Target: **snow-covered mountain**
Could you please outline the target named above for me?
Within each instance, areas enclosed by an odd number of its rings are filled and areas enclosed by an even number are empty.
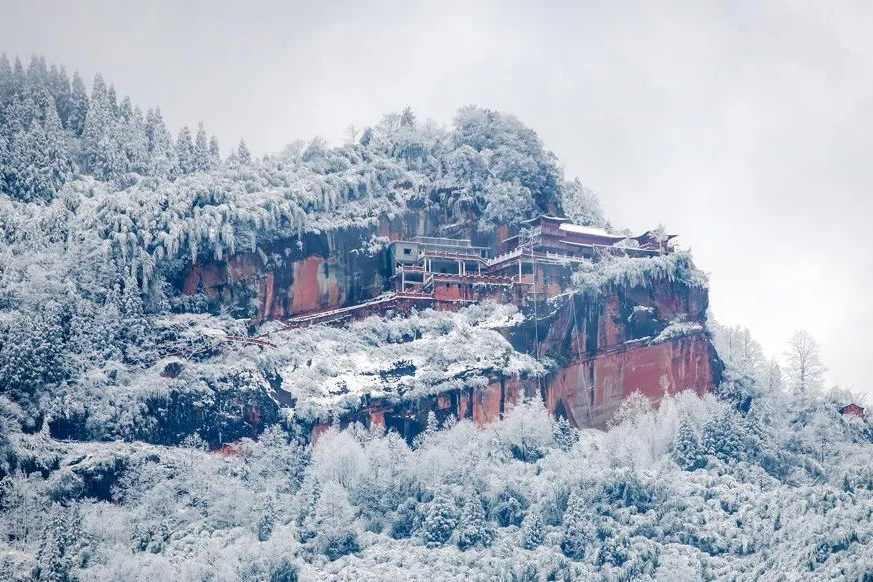
[[[242,142],[226,160],[203,128],[171,137],[156,108],[145,115],[98,76],[89,94],[81,80],[35,57],[28,67],[1,58],[0,72],[0,580],[190,580],[290,582],[296,580],[873,580],[873,445],[870,422],[838,393],[783,389],[778,369],[743,330],[723,328],[708,319],[707,278],[662,229],[634,236],[607,223],[593,194],[566,176],[535,133],[511,116],[476,107],[461,108],[449,129],[416,119],[410,110],[388,115],[339,148],[316,139],[255,160]]]

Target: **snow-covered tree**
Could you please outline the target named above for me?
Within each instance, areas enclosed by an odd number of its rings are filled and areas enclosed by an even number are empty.
[[[209,144],[206,132],[202,122],[199,123],[195,141],[193,154],[196,171],[207,171],[211,166]]]
[[[141,111],[133,108],[129,97],[125,97],[119,107],[118,123],[116,127],[117,137],[124,155],[124,159],[122,165],[125,172],[130,172],[141,175],[147,175],[150,169],[149,164],[148,139],[145,123]]]
[[[586,506],[586,502],[582,495],[577,490],[573,490],[570,495],[562,523],[564,529],[561,544],[561,549],[564,554],[571,559],[580,560],[584,559],[594,540],[594,535],[591,529],[589,510]]]
[[[234,153],[234,158],[237,162],[241,164],[246,165],[251,163],[251,154],[244,140],[241,139]]]
[[[543,513],[541,509],[537,507],[529,512],[524,520],[522,527],[522,547],[528,550],[533,550],[542,545],[545,539],[545,524],[543,518]]]
[[[153,109],[146,114],[145,132],[148,145],[149,161],[149,175],[167,179],[174,174],[176,166],[176,158],[171,136],[163,120],[160,109]]]
[[[485,547],[489,546],[493,538],[493,533],[486,519],[486,515],[477,492],[469,491],[465,495],[465,499],[461,509],[459,522],[457,527],[458,535],[457,545],[462,551],[475,546]]]
[[[783,377],[781,368],[779,364],[775,359],[771,359],[765,364],[763,378],[763,386],[768,392],[773,393],[783,390]]]
[[[180,130],[176,139],[175,146],[175,156],[179,172],[183,175],[190,174],[197,171],[197,163],[190,130],[186,124]]]
[[[268,499],[265,504],[257,523],[257,537],[259,542],[264,542],[268,540],[272,534],[276,521],[276,511],[271,499]]]
[[[55,102],[59,118],[63,127],[69,129],[68,121],[71,113],[72,95],[70,82],[66,70],[62,65],[59,70],[54,64],[50,67],[49,80],[49,90]]]
[[[47,386],[61,381],[65,375],[62,357],[63,353],[58,348],[63,345],[63,331],[61,327],[60,315],[54,306],[48,304],[42,313],[31,313],[23,314],[14,321],[5,336],[5,340],[0,348],[0,375],[3,379],[5,393],[15,400],[24,401],[34,397]]]
[[[409,497],[401,503],[396,511],[391,524],[390,533],[393,538],[398,539],[409,538],[420,524],[421,516],[419,512],[419,506],[418,502],[415,498]]]
[[[66,121],[66,128],[72,131],[75,136],[81,136],[84,130],[90,103],[86,87],[78,73],[74,73],[71,84],[71,91],[69,109]]]
[[[744,441],[745,436],[740,416],[733,410],[727,407],[723,407],[715,411],[703,426],[701,442],[701,448],[704,454],[715,457],[725,462],[739,460],[745,449]]]
[[[67,582],[71,580],[72,561],[68,552],[71,541],[69,537],[68,525],[63,508],[56,505],[50,510],[51,518],[41,544],[36,562],[35,579],[40,582]]]
[[[602,211],[599,200],[594,192],[584,186],[580,180],[576,179],[565,183],[562,192],[562,204],[564,212],[576,224],[598,227],[605,227],[607,223]]]
[[[120,139],[120,132],[116,115],[117,105],[114,101],[114,94],[110,94],[100,73],[95,76],[89,107],[82,134],[82,146],[86,164],[86,169],[99,180],[112,181],[120,177],[125,170],[126,159]]]
[[[355,521],[355,511],[348,499],[348,495],[343,487],[334,481],[325,484],[321,489],[321,493],[315,506],[313,513],[305,526],[315,534],[312,544],[315,551],[322,553],[330,559],[335,560],[347,554],[358,551],[359,547],[358,537],[359,533]]]
[[[554,424],[554,436],[555,444],[563,451],[567,452],[571,450],[578,440],[578,434],[567,419],[561,416]]]
[[[808,394],[821,390],[826,369],[821,360],[819,344],[806,330],[797,330],[789,340],[785,355],[786,363],[785,372],[787,376],[789,388],[796,394]]]
[[[62,129],[54,101],[45,90],[40,96],[41,107],[34,106],[30,100],[19,109],[13,108],[13,113],[17,118],[14,124],[22,128],[12,135],[12,145],[7,147],[5,175],[4,181],[8,192],[17,199],[25,202],[38,201],[46,202],[52,199],[72,173],[72,165],[68,157]]]
[[[672,457],[679,467],[687,471],[692,471],[702,466],[703,462],[699,439],[695,428],[692,421],[687,415],[683,415],[681,419],[673,446],[672,453]]]
[[[220,165],[221,161],[221,155],[219,143],[216,137],[214,135],[210,137],[209,146],[209,152],[208,156],[209,164],[209,168],[212,169],[216,168]]]
[[[446,492],[438,492],[428,506],[422,525],[423,540],[428,547],[436,547],[444,545],[451,537],[458,523],[457,511],[452,498]]]

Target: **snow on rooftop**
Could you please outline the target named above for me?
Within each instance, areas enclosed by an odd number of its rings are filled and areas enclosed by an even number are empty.
[[[558,227],[563,231],[580,234],[584,234],[610,238],[618,240],[625,238],[623,235],[619,235],[611,234],[600,228],[579,225],[567,223],[563,223]]]

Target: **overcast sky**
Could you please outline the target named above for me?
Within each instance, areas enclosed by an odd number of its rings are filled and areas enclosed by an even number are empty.
[[[711,274],[711,306],[720,323],[747,325],[771,355],[780,355],[793,329],[806,328],[822,343],[830,383],[873,394],[868,368],[873,330],[873,205],[869,188],[873,181],[873,2],[823,2],[433,2],[312,2],[57,2],[0,0],[0,50],[27,59],[33,52],[81,73],[88,84],[97,70],[143,108],[159,105],[172,129],[203,121],[227,149],[243,136],[255,154],[278,150],[292,140],[320,135],[338,144],[347,125],[365,126],[408,104],[419,116],[449,124],[457,107],[472,103],[514,114],[536,130],[564,164],[568,177],[578,176],[598,194],[612,223],[638,231],[663,223],[691,248],[699,265]]]

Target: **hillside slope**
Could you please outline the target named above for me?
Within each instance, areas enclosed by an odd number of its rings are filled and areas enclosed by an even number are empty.
[[[838,413],[838,395],[788,396],[732,350],[714,351],[722,332],[707,319],[707,281],[688,255],[663,246],[644,250],[611,231],[595,199],[579,182],[565,180],[557,161],[533,131],[513,117],[477,107],[461,108],[451,128],[421,122],[407,109],[361,132],[360,140],[332,149],[319,139],[253,160],[244,143],[224,160],[202,128],[194,139],[185,127],[173,141],[155,109],[145,115],[98,77],[89,95],[77,78],[34,58],[28,68],[0,59],[0,581],[295,581],[297,580],[873,580],[873,456],[870,421]],[[558,223],[564,210],[579,222],[574,231],[621,242],[585,257],[531,253],[516,274],[440,273],[448,283],[440,294],[419,289],[392,294],[390,242],[416,236],[464,239],[492,255],[476,264],[516,270],[509,244],[533,219]],[[315,324],[320,310],[336,311],[365,301],[354,317]],[[459,292],[461,280],[469,280],[473,300]]]

